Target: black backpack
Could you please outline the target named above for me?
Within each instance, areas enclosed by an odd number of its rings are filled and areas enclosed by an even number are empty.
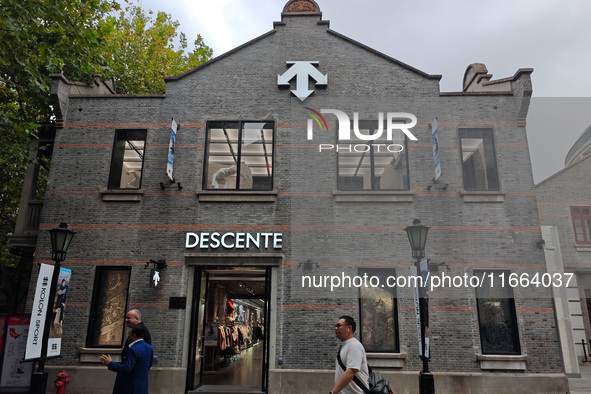
[[[369,388],[366,387],[364,383],[359,380],[356,375],[353,379],[353,382],[362,389],[365,394],[394,394],[392,390],[389,386],[389,382],[378,372],[372,371],[368,365],[369,375]],[[340,356],[340,346],[337,355],[337,360],[340,366],[344,371],[346,368],[343,363]]]

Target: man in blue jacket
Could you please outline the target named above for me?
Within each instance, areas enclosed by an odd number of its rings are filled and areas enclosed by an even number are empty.
[[[152,365],[153,353],[152,347],[144,341],[145,332],[145,328],[141,326],[135,326],[129,330],[128,338],[130,343],[129,348],[129,353],[126,359],[121,363],[114,362],[109,355],[101,355],[100,360],[103,364],[107,365],[109,370],[117,372],[117,376],[115,382],[113,390],[113,394],[148,394],[148,374]]]

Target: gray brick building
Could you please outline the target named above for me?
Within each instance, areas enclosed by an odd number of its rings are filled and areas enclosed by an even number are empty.
[[[560,324],[561,340],[566,371],[575,375],[579,372],[579,362],[589,355],[589,339],[591,335],[589,312],[591,305],[591,278],[590,274],[591,262],[591,201],[589,185],[585,180],[591,168],[589,153],[591,146],[591,126],[586,128],[569,151],[565,160],[565,168],[536,185],[536,190],[543,233],[545,254],[549,272],[573,274],[573,278],[568,285],[555,293],[555,301]],[[582,340],[586,345],[586,354],[582,346]]]
[[[110,392],[114,376],[97,362],[100,353],[118,354],[124,341],[123,311],[137,307],[150,330],[157,361],[151,373],[151,392],[206,392],[227,385],[238,392],[321,393],[332,389],[337,345],[333,327],[340,315],[352,315],[358,322],[357,334],[367,348],[369,365],[381,370],[398,392],[417,392],[420,362],[410,267],[414,264],[405,229],[417,218],[430,227],[426,251],[436,277],[450,279],[429,292],[431,364],[437,393],[484,392],[567,392],[551,287],[516,281],[546,273],[544,253],[537,245],[542,237],[524,123],[532,90],[529,69],[520,69],[511,77],[493,80],[483,63],[469,65],[459,92],[440,92],[438,75],[430,75],[331,30],[314,0],[290,0],[271,31],[183,75],[166,79],[166,94],[149,96],[85,92],[61,75],[53,75],[52,97],[56,114],[56,133],[48,139],[53,149],[50,174],[37,232],[23,224],[15,233],[14,243],[35,248],[35,261],[51,264],[48,230],[65,221],[77,233],[62,265],[72,270],[62,339],[61,358],[50,362],[52,369],[66,368],[72,377],[71,392]],[[258,352],[250,378],[237,382],[231,372],[249,352]],[[243,331],[239,354],[232,353],[219,332],[227,327]],[[167,175],[172,119],[180,125],[173,147],[173,182]],[[153,270],[160,259],[167,262],[155,287]],[[434,151],[440,163],[441,175],[436,177]],[[38,275],[33,269],[32,290]]]

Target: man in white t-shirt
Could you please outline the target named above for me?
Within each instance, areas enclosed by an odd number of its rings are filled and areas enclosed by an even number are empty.
[[[335,335],[342,343],[339,350],[342,363],[345,367],[345,371],[336,360],[335,375],[335,385],[329,394],[364,394],[364,391],[352,380],[356,376],[367,388],[369,375],[365,351],[363,346],[354,336],[356,328],[355,320],[351,317],[346,315],[340,317],[338,321],[335,325]]]

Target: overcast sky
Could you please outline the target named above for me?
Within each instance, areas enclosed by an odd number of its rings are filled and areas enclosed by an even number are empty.
[[[539,182],[563,168],[567,152],[586,127],[591,124],[591,31],[591,1],[587,0],[358,0],[317,0],[325,20],[329,20],[331,29],[430,74],[442,75],[440,86],[443,92],[461,91],[462,79],[467,66],[472,63],[484,63],[495,80],[512,76],[520,68],[533,68],[532,80],[534,91],[527,126],[535,183]],[[167,13],[180,22],[180,29],[191,43],[199,33],[214,52],[214,58],[273,29],[273,22],[281,20],[281,11],[288,0],[167,0],[141,0],[143,8]]]

